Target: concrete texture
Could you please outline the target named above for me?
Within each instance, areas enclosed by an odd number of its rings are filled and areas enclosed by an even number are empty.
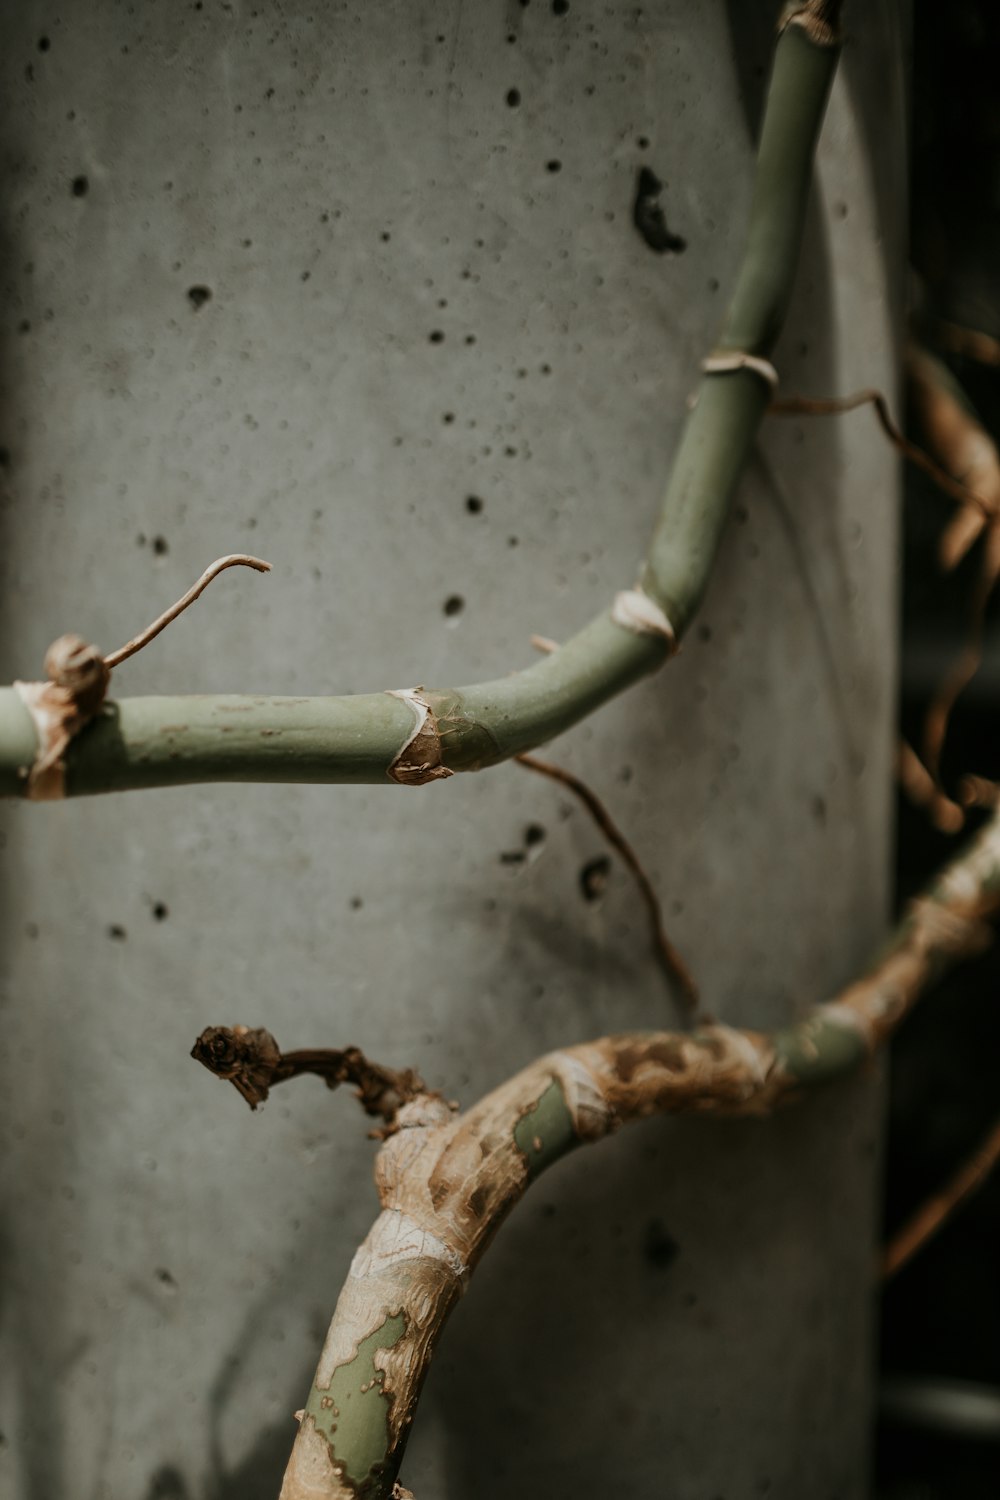
[[[37,674],[48,641],[71,628],[111,649],[167,604],[218,554],[248,547],[275,563],[270,579],[231,574],[116,679],[118,691],[337,692],[484,678],[529,660],[528,633],[565,636],[634,578],[700,357],[711,342],[739,256],[773,17],[771,4],[322,4],[25,3],[3,9],[2,621],[0,680]],[[285,1047],[352,1041],[468,1100],[550,1045],[672,1016],[628,876],[615,866],[601,900],[582,899],[580,869],[604,850],[583,813],[550,785],[513,766],[427,788],[198,788],[3,811],[2,1493],[16,1500],[255,1500],[273,1496],[338,1284],[374,1212],[369,1143],[354,1105],[307,1080],[252,1115],[186,1056],[207,1022],[268,1024]],[[404,1476],[422,1500],[599,1495],[845,1500],[865,1491],[879,1088],[868,1077],[767,1125],[656,1121],[565,1163],[533,1190],[491,1252],[454,1320],[428,1384]],[[849,979],[884,929],[895,614],[895,465],[864,413],[836,422],[772,422],[746,480],[704,611],[678,661],[558,744],[552,754],[589,779],[642,851],[712,1012],[733,1022],[772,1025]],[[893,337],[902,266],[901,49],[896,5],[850,8],[850,37],[827,123],[797,294],[777,361],[787,390],[822,394],[893,383]],[[657,256],[633,228],[630,205],[644,164],[665,184],[661,203],[684,252]]]

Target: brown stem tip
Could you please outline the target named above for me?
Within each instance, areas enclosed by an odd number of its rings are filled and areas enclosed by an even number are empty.
[[[190,1054],[221,1079],[231,1081],[253,1110],[267,1099],[271,1086],[308,1072],[323,1078],[331,1090],[344,1083],[356,1085],[355,1094],[367,1114],[381,1118],[393,1129],[400,1106],[419,1097],[440,1097],[426,1086],[415,1069],[393,1070],[369,1061],[357,1047],[302,1050],[282,1053],[272,1034],[264,1028],[212,1026],[202,1031]]]

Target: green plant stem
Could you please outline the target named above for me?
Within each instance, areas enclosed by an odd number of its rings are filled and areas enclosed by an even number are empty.
[[[777,46],[760,141],[746,250],[717,351],[769,357],[783,324],[799,254],[815,145],[837,59],[837,48],[817,46],[796,26],[782,32]],[[771,395],[764,380],[748,370],[705,376],[681,441],[643,577],[643,587],[659,601],[679,634],[685,630],[702,599],[734,491]]]
[[[125,699],[112,704],[72,741],[65,755],[67,796],[209,781],[385,782],[414,730],[414,708],[382,693],[334,698],[170,697]],[[639,633],[615,621],[608,609],[546,659],[494,682],[421,694],[430,710],[430,731],[439,733],[437,763],[447,771],[477,770],[538,747],[665,662],[672,645],[664,635]],[[781,328],[796,267],[814,150],[839,49],[820,44],[794,24],[779,35],[758,156],[747,249],[717,351],[767,357]],[[678,643],[704,594],[734,492],[771,393],[766,379],[750,369],[733,369],[704,375],[680,444],[640,585],[664,612]],[[33,720],[16,692],[0,691],[0,796],[24,795],[38,747]]]

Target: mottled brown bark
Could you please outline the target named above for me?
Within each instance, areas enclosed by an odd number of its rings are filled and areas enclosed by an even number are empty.
[[[858,1065],[892,1032],[927,985],[952,963],[979,950],[992,939],[986,920],[1000,910],[1000,818],[993,816],[975,840],[908,909],[891,944],[866,974],[831,1003],[814,1007],[800,1022],[771,1035],[711,1024],[691,1033],[645,1032],[606,1037],[543,1056],[460,1116],[439,1096],[417,1091],[387,1115],[393,1129],[378,1152],[374,1172],[382,1211],[355,1257],[335,1312],[283,1485],[282,1500],[381,1498],[390,1494],[430,1358],[448,1314],[507,1214],[540,1171],[577,1145],[598,1140],[633,1119],[680,1111],[759,1116]],[[351,1436],[332,1395],[358,1367],[358,1395],[365,1396],[377,1385],[376,1426],[384,1420],[384,1445],[362,1484],[349,1468]],[[358,1353],[392,1324],[372,1354],[367,1380]],[[280,1054],[270,1062],[275,1077],[281,1072]]]

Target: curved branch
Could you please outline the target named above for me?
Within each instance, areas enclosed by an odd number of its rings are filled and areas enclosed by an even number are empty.
[[[547,658],[513,675],[465,688],[324,698],[199,697],[137,698],[111,703],[66,749],[65,796],[208,781],[395,782],[412,785],[491,765],[541,745],[662,664],[682,637],[704,593],[736,486],[771,394],[773,372],[767,361],[783,322],[799,252],[814,147],[839,51],[833,40],[839,5],[835,0],[812,0],[792,8],[779,37],[758,155],[746,253],[721,339],[705,368],[681,441],[639,587],[618,596],[613,605]],[[0,795],[21,796],[39,748],[33,719],[15,691],[0,688]]]
[[[884,955],[833,1003],[816,1007],[800,1022],[769,1036],[713,1024],[690,1034],[642,1033],[608,1037],[555,1052],[535,1062],[462,1115],[454,1116],[440,1097],[419,1096],[395,1114],[396,1131],[379,1150],[374,1173],[383,1210],[357,1253],[337,1305],[286,1473],[281,1500],[347,1500],[363,1493],[367,1500],[381,1500],[391,1492],[429,1362],[450,1310],[505,1217],[537,1176],[569,1150],[607,1135],[632,1119],[683,1111],[759,1116],[853,1070],[893,1031],[925,987],[954,962],[979,950],[992,937],[983,920],[1000,911],[1000,816],[994,816],[978,837],[909,909]]]
[[[165,611],[159,617],[123,646],[104,657],[105,666],[111,670],[145,647],[193,603],[197,600],[212,581],[222,572],[234,566],[245,566],[260,572],[269,572],[272,564],[248,554],[229,554],[214,561],[184,595]]]

